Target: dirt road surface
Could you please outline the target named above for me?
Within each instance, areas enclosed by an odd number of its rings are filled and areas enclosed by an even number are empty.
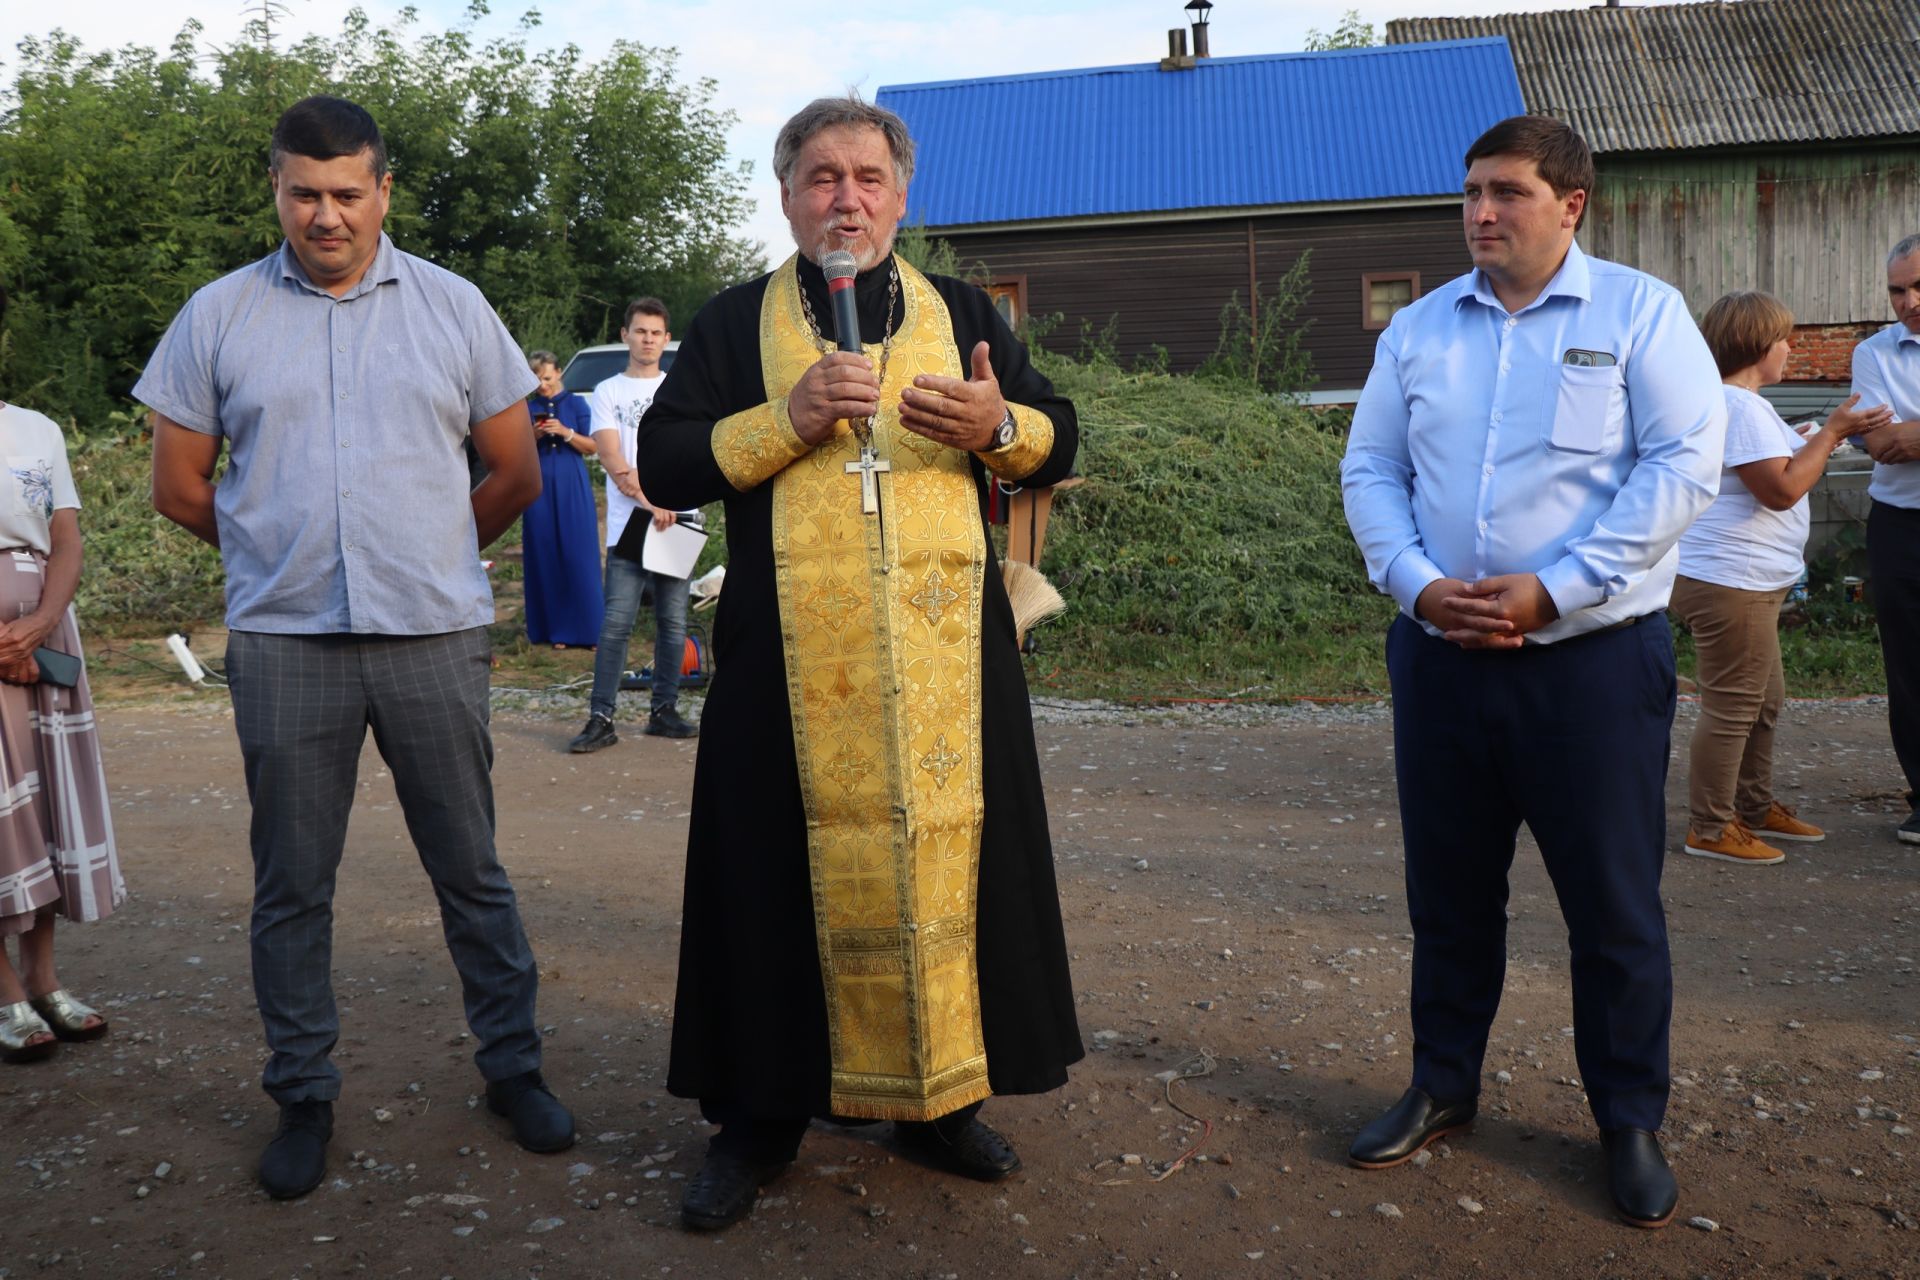
[[[130,902],[112,921],[60,934],[67,985],[112,1016],[112,1035],[33,1066],[0,1067],[0,1277],[193,1277],[945,1277],[1920,1277],[1920,936],[1920,851],[1894,841],[1896,771],[1877,704],[1794,704],[1781,734],[1781,790],[1833,836],[1767,869],[1672,856],[1665,877],[1677,986],[1668,1149],[1683,1187],[1679,1217],[1662,1233],[1615,1222],[1574,1062],[1563,927],[1538,857],[1524,840],[1514,873],[1508,987],[1488,1056],[1481,1123],[1419,1165],[1366,1175],[1343,1163],[1351,1131],[1398,1096],[1409,1072],[1407,931],[1387,720],[1379,707],[1148,714],[1041,707],[1040,737],[1087,1058],[1058,1094],[988,1104],[1027,1163],[1019,1179],[988,1188],[923,1169],[889,1146],[886,1129],[813,1129],[795,1168],[767,1189],[752,1219],[714,1238],[679,1229],[677,1201],[709,1134],[692,1105],[663,1094],[693,745],[633,737],[594,757],[564,755],[578,710],[505,705],[496,717],[499,836],[541,964],[548,1075],[579,1116],[580,1145],[561,1156],[528,1156],[485,1109],[435,908],[377,755],[368,751],[338,896],[336,961],[345,1081],[327,1183],[302,1201],[274,1204],[255,1188],[253,1166],[275,1118],[256,1081],[263,1056],[248,973],[248,809],[229,715],[214,693],[193,705],[107,707],[104,734]],[[1669,795],[1679,840],[1686,761],[1679,752]],[[1154,1176],[1196,1144],[1200,1155],[1158,1182]]]

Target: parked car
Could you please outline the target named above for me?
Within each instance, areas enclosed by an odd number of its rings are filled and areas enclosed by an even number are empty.
[[[629,353],[625,344],[614,343],[583,347],[575,353],[562,370],[563,387],[580,395],[588,395],[599,382],[626,369]],[[671,366],[679,345],[678,339],[668,342],[662,353],[659,367],[664,374]]]

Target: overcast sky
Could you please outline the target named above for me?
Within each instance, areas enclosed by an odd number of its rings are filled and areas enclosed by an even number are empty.
[[[718,103],[740,116],[730,143],[735,156],[754,161],[756,212],[745,229],[778,259],[790,245],[767,166],[774,136],[782,120],[812,97],[856,86],[870,97],[881,85],[1150,61],[1164,54],[1167,29],[1185,24],[1184,0],[907,0],[846,6],[846,13],[876,15],[835,21],[829,7],[784,0],[553,0],[541,7],[522,0],[490,0],[492,12],[475,27],[480,37],[509,33],[528,8],[544,7],[544,19],[532,42],[536,47],[574,43],[595,57],[618,38],[679,49],[684,79],[711,77],[719,86]],[[93,50],[137,43],[164,49],[191,18],[203,24],[202,43],[226,44],[245,22],[245,0],[70,0],[54,6],[11,0],[0,5],[0,78],[12,81],[18,40],[60,26]],[[1309,29],[1333,30],[1347,9],[1357,9],[1382,37],[1387,19],[1421,13],[1459,15],[1590,7],[1587,0],[1215,0],[1211,52],[1225,57],[1299,50]],[[286,0],[293,32],[336,32],[345,8],[332,0]],[[414,0],[422,28],[443,28],[466,22],[467,0]],[[375,22],[390,21],[403,6],[390,0],[361,0]]]

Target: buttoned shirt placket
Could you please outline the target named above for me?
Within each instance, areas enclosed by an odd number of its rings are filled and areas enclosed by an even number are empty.
[[[353,489],[355,482],[353,444],[359,406],[353,377],[354,303],[372,286],[364,279],[344,297],[331,300],[329,339],[331,346],[331,403],[336,465],[336,509],[347,601],[347,630],[353,630],[354,600],[359,594],[365,531],[355,511]]]
[[[1482,578],[1488,576],[1491,564],[1491,517],[1493,510],[1493,481],[1499,434],[1507,406],[1511,380],[1513,336],[1519,322],[1517,317],[1502,313],[1496,346],[1498,365],[1481,464],[1481,474],[1476,498],[1475,577]]]

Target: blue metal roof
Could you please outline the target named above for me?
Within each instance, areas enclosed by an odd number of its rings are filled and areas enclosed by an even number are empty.
[[[1155,63],[883,87],[876,100],[905,119],[918,145],[917,173],[910,187],[909,218],[934,227],[1221,207],[1263,206],[1441,195],[1459,191],[1464,151],[1491,123],[1526,111],[1504,36],[1323,52],[1201,59],[1193,70],[1163,71]]]

